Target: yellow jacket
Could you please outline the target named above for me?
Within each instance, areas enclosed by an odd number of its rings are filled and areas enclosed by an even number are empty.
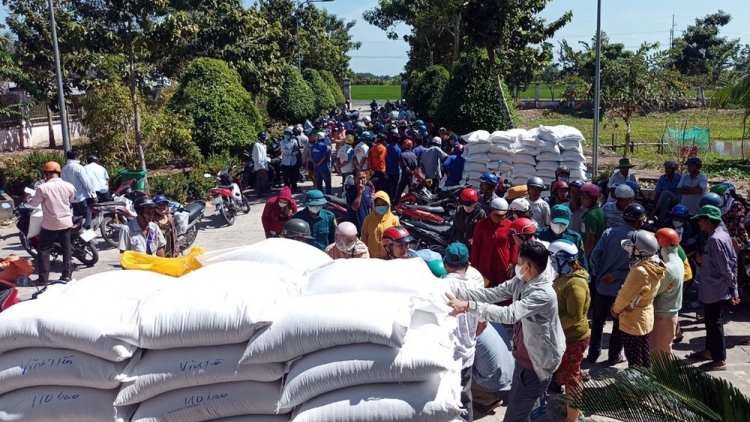
[[[373,202],[373,208],[365,219],[362,225],[361,236],[361,240],[367,245],[369,252],[371,258],[383,258],[387,255],[386,251],[381,244],[383,233],[386,229],[395,226],[400,226],[399,218],[391,213],[390,208],[391,202],[387,193],[383,191],[379,191],[374,195]],[[388,203],[389,209],[386,213],[381,216],[374,211],[374,204],[376,199],[381,199]]]
[[[654,318],[653,301],[659,289],[660,283],[664,276],[666,270],[663,264],[646,261],[630,270],[619,292],[612,309],[613,314],[619,315],[619,326],[621,331],[634,336],[640,336],[649,334],[653,330]]]

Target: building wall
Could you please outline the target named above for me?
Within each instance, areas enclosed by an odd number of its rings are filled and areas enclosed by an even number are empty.
[[[4,129],[0,129],[0,151],[15,151],[24,148],[29,148],[33,149],[40,148],[45,148],[49,146],[49,130],[47,124],[30,126],[25,123],[20,127]],[[73,120],[70,124],[70,137],[72,141],[82,138],[84,135],[84,126],[79,122]],[[56,143],[58,146],[62,145],[62,131],[60,122],[53,125]]]

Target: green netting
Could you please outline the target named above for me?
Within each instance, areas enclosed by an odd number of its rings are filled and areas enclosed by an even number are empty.
[[[667,128],[663,136],[665,141],[680,147],[697,146],[699,150],[704,152],[710,150],[710,129],[695,126],[692,128],[683,130],[679,129]]]

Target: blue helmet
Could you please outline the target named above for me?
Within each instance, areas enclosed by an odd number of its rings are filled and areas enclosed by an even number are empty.
[[[687,207],[686,207],[682,205],[677,205],[672,209],[671,213],[673,218],[676,218],[687,219],[689,215],[689,211],[688,211]]]
[[[636,193],[640,191],[640,187],[637,182],[631,181],[626,181],[624,184],[630,187]]]
[[[169,200],[165,195],[161,194],[158,195],[157,195],[153,198],[153,202],[157,204],[167,202],[169,202]]]
[[[425,125],[421,125],[420,127],[420,131],[425,132],[427,131],[427,127]]]
[[[416,120],[414,124],[415,125],[422,126],[424,125],[424,121],[420,119],[421,120]]]
[[[494,174],[490,172],[486,172],[478,179],[482,182],[485,182],[492,185],[493,187],[497,186],[499,182],[499,178]]]
[[[372,132],[368,131],[366,131],[362,134],[362,138],[363,138],[366,140],[373,140],[375,137]]]
[[[707,205],[711,205],[716,207],[721,208],[723,204],[723,199],[717,193],[709,192],[711,193],[704,194],[700,202],[700,207]]]
[[[570,182],[569,181],[569,186],[574,186],[580,188],[582,188],[585,184],[585,182],[581,180],[574,180]]]

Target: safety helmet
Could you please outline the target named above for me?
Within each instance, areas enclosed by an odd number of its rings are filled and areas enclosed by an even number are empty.
[[[266,140],[267,138],[267,133],[265,132],[260,132],[258,135],[258,139],[262,140]]]
[[[301,127],[295,126],[292,131],[292,133],[296,136],[300,135],[302,132],[302,131]]]
[[[680,244],[680,239],[678,233],[674,229],[670,228],[663,228],[656,231],[655,235],[657,242],[660,247],[664,247],[677,246]]]
[[[505,211],[507,212],[509,208],[509,204],[507,202],[504,198],[495,198],[491,201],[490,205],[490,209],[492,210]]]
[[[509,210],[524,213],[530,211],[530,202],[525,198],[517,198],[512,201],[509,206]]]
[[[371,122],[371,118],[368,116],[366,116],[361,120],[365,123],[369,123]]]
[[[494,187],[498,186],[499,180],[498,176],[493,173],[489,172],[486,172],[482,174],[482,176],[478,179],[482,182],[488,183]]]
[[[169,200],[165,195],[161,194],[158,195],[156,195],[153,199],[154,204],[158,204],[166,202],[167,202],[168,204]]]
[[[402,146],[404,150],[411,150],[413,147],[413,143],[411,140],[407,139],[403,141]]]
[[[87,160],[88,163],[98,163],[99,161],[98,157],[94,155],[90,155]]]
[[[414,239],[404,227],[398,226],[394,226],[385,230],[382,237],[381,244],[383,247],[396,243],[411,243]]]
[[[712,187],[710,190],[711,193],[715,193],[721,196],[722,196],[731,190],[730,189],[728,185],[729,184],[721,183]]]
[[[687,165],[695,165],[699,168],[703,167],[702,166],[702,161],[700,158],[696,157],[689,157],[685,163]]]
[[[419,127],[420,131],[425,132],[427,131],[427,127],[424,125],[422,125]]]
[[[293,135],[293,131],[292,127],[288,127],[284,130],[283,134],[288,136],[292,136]]]
[[[301,219],[291,219],[285,223],[282,232],[282,237],[286,238],[291,239],[298,237],[303,237],[307,239],[311,239],[311,232],[309,224],[305,221]]]
[[[578,257],[579,252],[578,249],[574,243],[566,239],[559,239],[550,243],[548,250],[550,254],[554,258],[560,261],[567,262],[575,261]]]
[[[464,149],[464,147],[462,144],[458,143],[454,145],[453,150],[454,151],[463,153]]]
[[[633,189],[629,186],[625,184],[620,184],[615,190],[614,198],[619,199],[631,199],[635,197],[635,193]]]
[[[479,196],[477,192],[474,188],[464,188],[460,195],[460,201],[463,202],[470,203],[474,203],[478,202],[479,198]]]
[[[689,211],[688,211],[687,207],[686,207],[682,205],[677,205],[671,210],[671,214],[673,218],[678,218],[687,219],[689,215]]]
[[[647,216],[646,212],[642,205],[638,203],[632,203],[627,205],[623,211],[622,214],[623,219],[627,221],[645,221]]]
[[[531,219],[527,218],[518,218],[512,222],[509,229],[509,233],[512,235],[533,235],[537,232],[537,227]]]
[[[629,243],[632,244],[633,248],[632,256],[642,258],[651,257],[657,253],[659,249],[659,244],[654,234],[645,230],[636,230],[629,239],[624,240],[620,243],[624,246]]]
[[[569,181],[569,186],[572,187],[582,188],[585,184],[585,182],[581,180],[574,180],[570,182]]]
[[[699,206],[702,207],[706,205],[711,205],[720,208],[723,204],[723,200],[720,195],[710,192],[703,195],[700,202]]]
[[[355,140],[354,136],[350,134],[351,135],[347,135],[345,139],[345,143],[350,145],[354,144]]]
[[[623,183],[628,186],[636,193],[640,191],[640,187],[637,182],[631,181],[630,180]]]
[[[447,271],[445,267],[442,259],[436,259],[428,263],[429,270],[430,269],[434,276],[439,278],[443,277],[447,275]]]
[[[424,121],[420,119],[421,120],[416,120],[414,124],[412,124],[418,126],[422,126],[424,125]]]
[[[45,163],[43,168],[43,172],[52,172],[61,173],[61,168],[59,164],[59,163],[52,161]]]
[[[569,189],[569,185],[565,182],[561,181],[554,182],[551,189],[552,193],[556,192],[559,189]]]
[[[134,209],[138,215],[142,215],[145,209],[150,208],[157,208],[157,206],[151,198],[144,196],[143,197],[137,198],[134,202]]]
[[[536,187],[542,189],[544,189],[544,182],[541,178],[537,176],[532,176],[534,177],[529,178],[526,184],[529,187]]]
[[[373,133],[369,131],[365,131],[362,135],[362,137],[366,140],[373,140],[375,137]]]
[[[561,165],[556,169],[555,174],[558,178],[561,174],[567,174],[569,177],[570,175],[570,170],[567,166]]]
[[[581,189],[581,194],[584,194],[596,199],[600,197],[601,193],[600,189],[597,185],[589,183],[584,185]]]

